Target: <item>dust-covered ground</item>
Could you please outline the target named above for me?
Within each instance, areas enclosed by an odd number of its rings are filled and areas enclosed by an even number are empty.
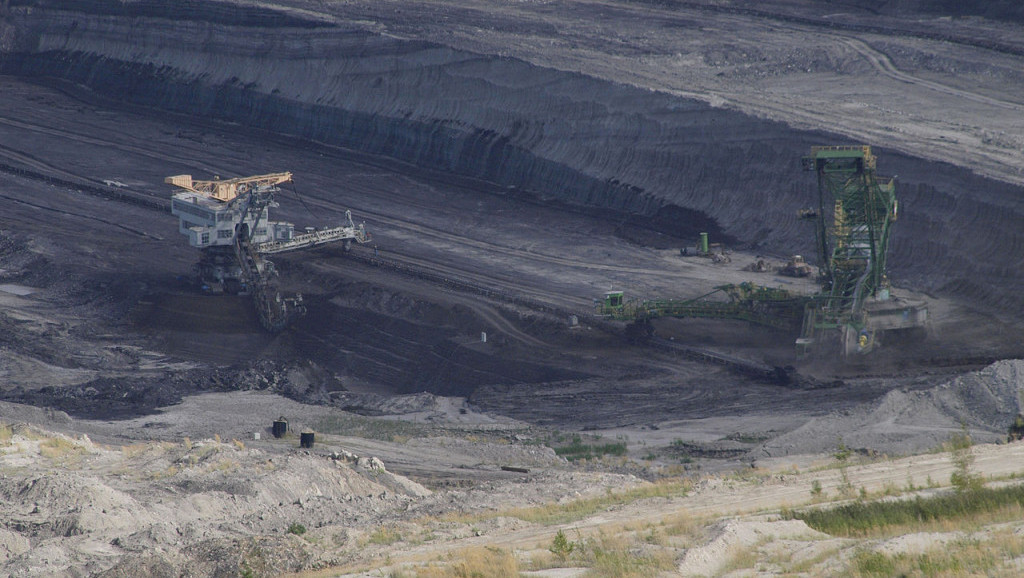
[[[861,11],[835,32],[784,11],[767,16],[710,6],[544,3],[405,6],[353,4],[345,15],[298,2],[274,5],[281,13],[346,22],[388,38],[439,43],[501,63],[526,62],[538,87],[562,86],[550,71],[613,87],[619,101],[593,107],[636,119],[636,144],[615,148],[616,132],[595,129],[604,117],[569,97],[569,119],[592,132],[545,142],[561,129],[555,120],[501,137],[536,144],[540,189],[506,183],[506,164],[485,137],[462,151],[491,165],[479,171],[425,161],[434,145],[396,127],[386,143],[409,141],[407,159],[283,130],[262,127],[153,101],[147,106],[94,85],[35,71],[0,79],[0,423],[0,492],[5,497],[0,555],[10,575],[262,575],[343,566],[357,572],[401,565],[389,559],[401,550],[416,564],[465,544],[546,551],[554,527],[512,515],[474,517],[483,513],[574,502],[663,480],[698,479],[692,499],[682,491],[557,526],[597,529],[701,511],[710,516],[775,508],[806,499],[813,471],[783,483],[788,471],[819,467],[843,443],[863,456],[903,456],[935,449],[966,426],[976,441],[999,442],[1021,410],[1019,286],[1015,200],[1001,195],[1019,183],[1020,145],[1008,119],[999,133],[991,120],[1020,110],[1013,22],[901,19],[882,31]],[[932,318],[926,340],[890,341],[869,358],[797,360],[795,333],[731,321],[657,320],[651,337],[593,315],[593,301],[614,288],[645,298],[692,298],[725,283],[752,282],[810,294],[813,281],[744,270],[759,258],[781,266],[790,238],[812,244],[790,210],[810,197],[814,184],[793,159],[791,183],[772,180],[765,191],[785,201],[780,222],[767,222],[756,177],[764,158],[743,168],[745,129],[778,135],[771,157],[808,139],[762,119],[886,143],[916,175],[955,157],[957,186],[992,185],[959,197],[926,183],[910,188],[900,223],[911,232],[894,238],[897,294],[927,301]],[[279,170],[295,173],[272,217],[314,227],[338,224],[349,208],[374,239],[348,253],[334,246],[274,257],[284,291],[303,294],[309,313],[280,335],[262,333],[248,298],[201,296],[187,280],[196,256],[169,213],[167,174],[245,176]],[[630,109],[643,101],[617,83],[703,101],[736,114],[725,145],[701,126],[665,137],[681,148],[696,139],[729,163],[656,169],[664,143],[637,145],[657,130]],[[733,541],[757,543],[757,532],[712,524],[708,534],[665,547],[679,573],[717,574]],[[427,91],[407,115],[486,125],[500,117]],[[705,229],[726,245],[726,263],[681,254]],[[910,461],[879,465],[862,482],[873,491],[912,469]],[[724,472],[771,472],[717,502]],[[1017,446],[985,448],[991,475],[1008,476]],[[750,38],[721,46],[702,40],[732,26],[753,26]],[[625,200],[582,194],[573,178],[597,180]],[[687,207],[684,180],[724,189]],[[634,210],[659,180],[667,202],[656,211]],[[522,27],[509,36],[486,23],[487,10]],[[269,425],[282,415],[291,423],[291,437],[273,440]],[[932,462],[910,478],[948,479],[944,466]],[[917,238],[961,221],[971,234]],[[4,21],[0,50],[25,41]],[[300,450],[296,435],[307,429],[318,435],[314,449]],[[414,42],[418,58],[459,59]],[[760,502],[749,497],[766,479],[777,493]],[[644,15],[657,16],[659,34],[644,32]],[[53,17],[64,26],[83,7]],[[586,162],[616,176],[593,177]],[[812,574],[842,569],[823,561]],[[732,178],[750,187],[743,202]],[[829,60],[811,57],[827,44]]]

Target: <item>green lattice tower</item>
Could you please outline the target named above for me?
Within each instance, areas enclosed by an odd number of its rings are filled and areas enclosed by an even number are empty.
[[[812,337],[823,329],[840,328],[859,330],[863,328],[863,306],[867,299],[878,296],[880,290],[887,289],[886,257],[890,226],[898,214],[894,180],[879,178],[875,173],[876,159],[869,146],[829,146],[812,148],[811,155],[803,159],[804,169],[816,171],[818,185],[819,201],[816,239],[823,291],[809,305],[803,337]]]

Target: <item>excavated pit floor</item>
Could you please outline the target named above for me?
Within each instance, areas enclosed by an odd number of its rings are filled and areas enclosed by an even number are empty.
[[[728,322],[660,321],[656,325],[662,346],[631,343],[617,327],[590,319],[593,301],[606,290],[623,288],[645,297],[696,296],[719,284],[747,281],[811,292],[811,281],[741,271],[758,256],[736,252],[728,265],[680,255],[679,248],[694,240],[669,237],[641,220],[548,203],[485,183],[419,169],[401,163],[213,122],[111,106],[85,93],[1,78],[5,106],[0,111],[0,160],[5,164],[2,274],[4,290],[2,396],[8,401],[62,409],[81,419],[98,418],[92,436],[129,436],[112,420],[149,414],[198,393],[266,389],[303,401],[370,415],[414,415],[415,407],[388,406],[389,397],[422,392],[469,399],[469,414],[494,416],[559,430],[584,430],[665,445],[680,438],[712,443],[693,454],[732,459],[750,447],[715,443],[730,435],[759,440],[789,431],[810,418],[875,400],[894,387],[921,388],[962,367],[932,369],[933,344],[913,351],[916,359],[889,352],[891,362],[803,368],[788,385],[694,358],[690,349],[707,347],[770,367],[794,364],[793,334]],[[172,190],[161,182],[169,174],[233,176],[292,170],[297,184],[280,195],[275,218],[318,227],[340,221],[346,208],[373,233],[373,242],[347,253],[333,246],[275,258],[284,290],[304,293],[310,314],[279,336],[262,333],[246,298],[200,296],[181,283],[196,257],[165,207]],[[979,316],[933,298],[948,327],[971,327]],[[152,436],[212,435],[220,423],[191,424],[198,432],[166,427],[144,431]],[[963,364],[972,368],[987,360],[983,349]],[[273,415],[251,415],[255,430]]]

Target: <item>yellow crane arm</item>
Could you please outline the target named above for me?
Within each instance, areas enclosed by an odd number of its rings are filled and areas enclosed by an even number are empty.
[[[165,182],[224,202],[228,202],[257,187],[271,186],[290,181],[293,173],[287,172],[229,179],[201,180],[193,180],[191,175],[181,175],[166,177]]]

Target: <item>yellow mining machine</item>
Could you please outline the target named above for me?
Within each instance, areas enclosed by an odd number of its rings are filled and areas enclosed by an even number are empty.
[[[350,211],[346,211],[346,221],[341,226],[317,230],[310,228],[297,235],[293,223],[269,221],[269,208],[278,206],[274,199],[278,186],[293,179],[289,172],[228,179],[194,180],[190,174],[166,177],[165,183],[184,189],[172,195],[171,213],[179,218],[179,231],[189,238],[190,245],[201,250],[200,262],[196,265],[197,280],[202,290],[209,293],[252,294],[262,326],[273,333],[282,330],[293,320],[305,312],[301,295],[283,298],[275,286],[276,270],[265,255],[296,250],[332,242],[342,242],[347,250],[353,241],[361,244],[370,240],[363,224],[354,225]]]

